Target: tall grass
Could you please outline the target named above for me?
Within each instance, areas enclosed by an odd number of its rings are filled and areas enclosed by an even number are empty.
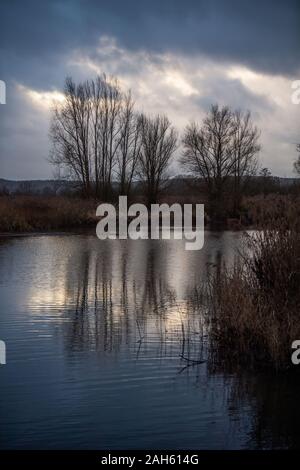
[[[95,224],[96,220],[95,216],[96,208],[96,202],[85,200],[60,196],[45,197],[41,196],[0,196],[0,232],[27,232],[47,230],[65,229],[75,227],[80,227]]]
[[[251,365],[270,365],[276,368],[284,368],[291,365],[291,343],[300,338],[300,202],[279,196],[274,204],[267,203],[260,206],[255,216],[257,226],[260,230],[245,236],[245,245],[242,255],[231,270],[224,265],[210,280],[210,300],[212,307],[211,335],[215,346],[212,350],[218,355],[222,350],[222,357]]]

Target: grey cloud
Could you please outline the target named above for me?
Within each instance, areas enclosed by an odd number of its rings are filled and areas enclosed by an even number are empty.
[[[240,109],[241,107],[246,110],[251,110],[254,116],[258,116],[260,112],[269,113],[274,109],[274,105],[267,96],[255,94],[248,89],[237,79],[230,79],[219,76],[209,76],[205,81],[203,91],[203,95],[197,99],[197,103],[201,109],[208,110],[213,102],[232,107],[234,109]]]
[[[5,0],[1,4],[1,15],[2,21],[0,37],[1,51],[7,58],[20,60],[24,65],[24,61],[37,61],[40,65],[52,62],[54,57],[63,56],[70,50],[79,47],[87,49],[94,46],[99,36],[105,34],[116,37],[123,46],[135,50],[141,48],[151,51],[162,52],[169,50],[186,54],[203,54],[219,60],[242,63],[252,68],[273,73],[294,75],[300,68],[300,57],[298,52],[300,40],[300,5],[298,0],[253,0],[249,3],[236,0],[154,0],[150,2],[145,0],[85,1],[80,0],[54,1],[38,1],[30,0],[26,2]],[[9,66],[4,68],[9,74]]]
[[[1,168],[0,175],[14,178],[51,177],[51,169],[46,162],[48,150],[48,116],[35,109],[15,92],[15,83],[20,83],[37,90],[49,90],[62,87],[65,76],[70,73],[77,79],[95,75],[91,70],[70,65],[69,61],[77,49],[82,55],[121,76],[131,76],[133,81],[142,80],[148,64],[164,71],[164,54],[171,53],[173,62],[185,58],[189,63],[190,83],[197,88],[197,82],[193,75],[193,65],[206,61],[231,66],[235,64],[244,65],[251,69],[273,75],[299,78],[300,68],[300,0],[254,0],[250,2],[234,0],[133,0],[129,1],[59,0],[28,1],[2,0],[0,10],[1,19],[0,40],[0,79],[6,80],[8,92],[7,105],[0,107],[0,152]],[[160,104],[171,116],[180,115],[183,121],[206,110],[212,102],[226,103],[235,107],[248,108],[266,120],[271,119],[274,104],[266,97],[254,94],[239,81],[206,70],[200,96],[182,97],[178,94],[174,102],[159,87],[154,94],[154,105],[159,109]],[[107,58],[97,50],[100,36],[115,37],[119,48]],[[276,144],[281,138],[277,129],[267,135],[269,142],[273,141],[272,153],[276,152]],[[291,135],[283,130],[282,139],[290,145]],[[270,155],[268,163],[271,167],[271,158],[277,159],[276,168],[280,170],[280,157]],[[127,57],[123,56],[120,48],[126,51]]]

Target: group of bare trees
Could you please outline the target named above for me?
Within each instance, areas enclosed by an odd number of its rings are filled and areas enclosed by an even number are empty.
[[[167,179],[168,169],[178,145],[178,134],[166,116],[159,115],[152,117],[136,112],[131,94],[122,92],[117,79],[103,76],[76,85],[70,77],[66,79],[63,101],[55,105],[50,133],[53,146],[51,156],[52,163],[64,169],[65,173],[81,183],[85,196],[95,195],[102,198],[108,198],[112,188],[112,183],[116,181],[120,193],[129,195],[134,179],[143,182],[145,195],[148,203],[155,203],[161,190]],[[229,108],[215,105],[210,110],[200,126],[195,122],[186,127],[182,141],[183,147],[182,166],[196,178],[206,182],[212,210],[218,214],[228,179],[233,183],[234,200],[236,209],[240,203],[247,177],[255,173],[259,148],[259,130],[253,125],[250,112],[233,111]]]
[[[151,117],[137,113],[130,93],[122,93],[117,79],[109,79],[103,74],[95,79],[76,85],[71,78],[66,78],[64,93],[64,100],[54,106],[50,135],[53,144],[50,158],[52,163],[62,169],[65,175],[74,178],[81,183],[82,189],[85,196],[95,195],[105,199],[110,196],[113,181],[118,182],[120,194],[129,194],[133,180],[138,174],[146,185],[146,190],[150,203],[156,200],[164,177],[165,171],[176,147],[176,132],[166,117],[162,116]]]

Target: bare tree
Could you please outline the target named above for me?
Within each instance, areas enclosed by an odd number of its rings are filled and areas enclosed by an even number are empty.
[[[204,120],[202,126],[192,123],[186,127],[183,139],[184,153],[180,163],[192,173],[205,181],[207,186],[212,215],[218,220],[222,215],[222,207],[226,185],[229,178],[233,176],[236,184],[236,191],[241,191],[241,183],[246,174],[254,170],[254,157],[258,150],[257,140],[259,135],[257,129],[251,125],[250,113],[232,112],[229,107],[221,107],[213,105]]]
[[[120,116],[120,143],[117,155],[117,168],[116,172],[119,185],[120,194],[124,195],[128,195],[131,189],[131,184],[136,171],[137,163],[139,158],[141,146],[141,122],[134,110],[134,103],[129,92],[124,98],[124,104]]]
[[[108,197],[111,190],[112,176],[114,167],[116,163],[117,150],[120,144],[120,134],[121,130],[120,115],[123,104],[123,97],[117,79],[112,79],[109,83],[104,74],[104,81],[102,78],[102,90],[99,110],[98,125],[98,133],[97,137],[98,143],[98,149],[99,155],[97,155],[98,177],[99,184],[101,184],[101,194],[106,198]]]
[[[240,207],[242,195],[249,180],[249,177],[255,175],[257,170],[257,155],[260,150],[259,140],[260,132],[257,127],[253,125],[250,110],[243,114],[241,111],[235,111],[233,115],[234,134],[233,135],[233,153],[232,155],[234,160],[233,171],[234,185],[233,190],[234,212],[238,211]]]
[[[273,193],[279,190],[280,190],[280,185],[277,177],[273,176],[271,171],[270,169],[266,167],[262,167],[259,171],[258,176],[259,176],[258,181],[258,186],[256,189],[257,192],[263,194],[264,194],[265,197],[267,194]]]
[[[267,179],[272,177],[272,174],[270,169],[266,167],[264,167],[260,169],[259,174],[260,177]]]
[[[92,80],[76,85],[70,77],[66,79],[64,94],[64,101],[55,105],[50,131],[50,136],[53,145],[50,159],[53,164],[64,168],[69,176],[81,182],[84,194],[89,197],[95,189],[97,195],[101,195],[106,198],[111,188],[113,169],[116,163],[116,154],[120,144],[121,122],[120,117],[123,104],[123,97],[116,79],[109,79],[104,74]]]
[[[91,116],[90,104],[86,98],[85,87],[82,83],[77,86],[69,76],[65,81],[64,98],[64,102],[60,104],[56,104],[53,111],[53,117],[50,130],[50,136],[53,146],[50,159],[52,163],[60,167],[63,166],[67,172],[67,176],[71,176],[81,182],[83,191],[86,196],[91,195],[91,166],[90,143],[90,114]]]
[[[213,105],[203,122],[201,127],[194,123],[187,126],[183,139],[184,153],[181,161],[184,166],[195,175],[203,179],[207,184],[212,214],[218,219],[221,212],[221,205],[224,192],[224,186],[228,176],[232,174],[234,165],[232,142],[235,130],[233,122],[233,115],[231,111],[227,106],[220,109],[218,105]]]
[[[177,133],[174,127],[172,127],[167,117],[158,115],[152,118],[142,114],[139,119],[140,130],[141,134],[141,145],[138,166],[138,173],[145,185],[145,192],[148,204],[157,203],[159,192],[162,190],[167,179],[167,171],[172,157],[177,147]]]

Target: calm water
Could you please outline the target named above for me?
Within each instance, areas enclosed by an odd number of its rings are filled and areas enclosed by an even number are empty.
[[[5,340],[7,348],[7,364],[0,367],[0,448],[73,448],[122,449],[138,448],[181,449],[187,448],[208,449],[264,448],[300,446],[299,408],[300,384],[297,378],[284,375],[250,373],[246,370],[229,374],[222,370],[213,371],[207,362],[193,366],[180,356],[194,360],[206,359],[204,315],[205,308],[194,293],[205,283],[207,272],[223,260],[232,261],[240,242],[240,234],[226,232],[222,234],[206,233],[205,248],[199,252],[187,252],[182,241],[100,241],[92,235],[61,235],[6,238],[0,239],[0,339]]]

